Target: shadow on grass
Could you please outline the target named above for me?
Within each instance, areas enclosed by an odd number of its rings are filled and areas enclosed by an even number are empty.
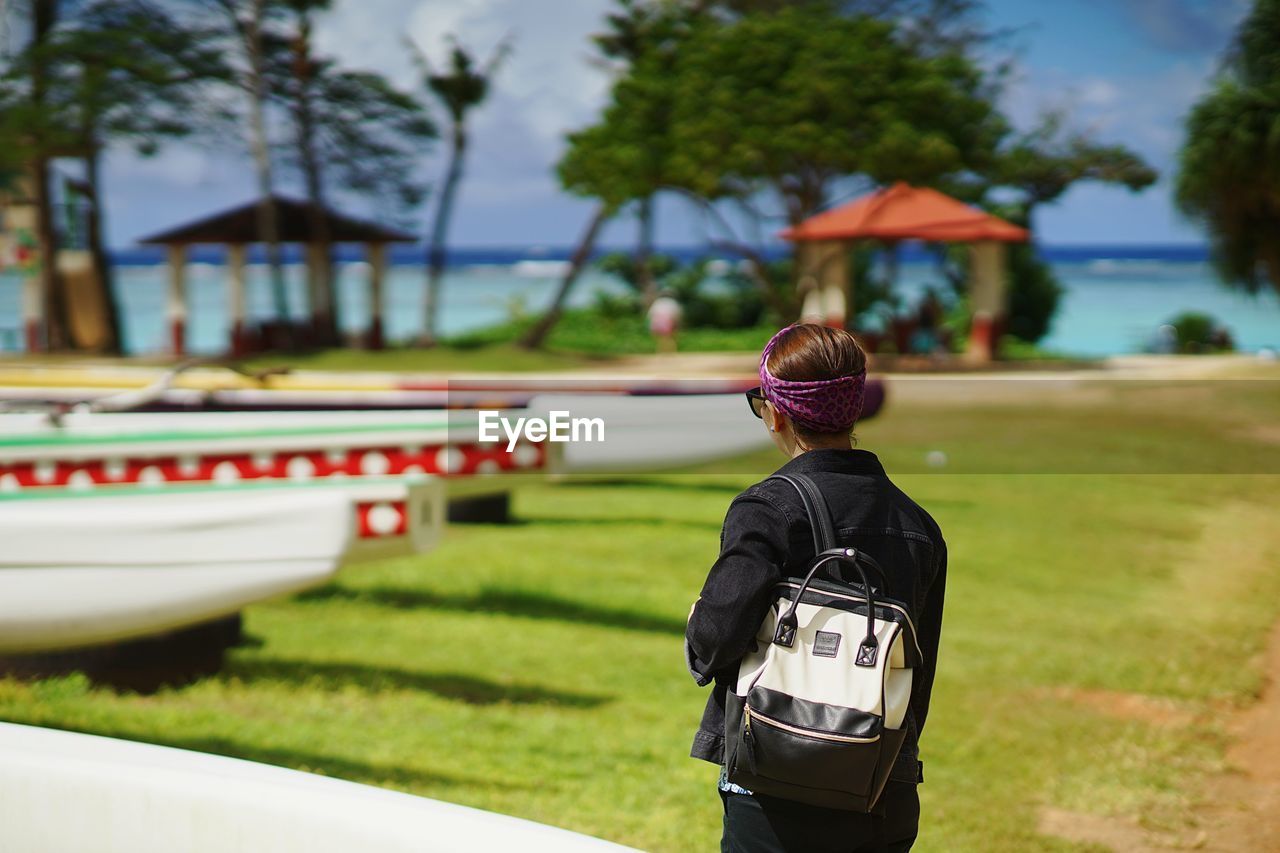
[[[400,789],[420,788],[430,786],[459,786],[513,790],[526,789],[531,786],[514,784],[507,780],[446,774],[409,767],[368,762],[286,747],[257,746],[228,738],[213,736],[168,737],[100,727],[67,728],[66,730],[235,758],[323,775],[360,783]]]
[[[724,483],[705,480],[706,474],[679,474],[667,473],[657,477],[609,477],[572,479],[567,482],[570,486],[586,486],[667,489],[706,492],[735,496],[749,486],[748,482]],[[738,475],[743,477],[764,476],[743,471]]]
[[[227,668],[227,674],[246,682],[263,681],[285,682],[336,691],[354,687],[371,692],[394,690],[420,691],[473,705],[514,704],[537,704],[579,708],[595,708],[612,700],[611,696],[567,691],[526,684],[504,684],[459,673],[427,673],[398,668],[349,663],[320,662],[266,658],[234,659]]]
[[[622,609],[603,607],[541,593],[488,589],[475,594],[445,594],[415,589],[385,586],[355,588],[337,585],[330,585],[298,594],[296,600],[303,602],[347,601],[401,609],[430,609],[473,614],[486,613],[677,635],[684,635],[685,620]]]
[[[514,520],[511,524],[535,527],[550,526],[638,526],[658,528],[687,528],[718,535],[722,527],[721,522],[667,517],[579,517],[557,516],[538,516],[531,518]]]

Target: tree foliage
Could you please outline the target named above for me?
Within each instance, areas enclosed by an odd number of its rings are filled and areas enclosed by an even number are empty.
[[[984,168],[1004,130],[1004,122],[990,98],[981,69],[960,51],[926,55],[905,42],[894,22],[870,16],[833,14],[822,4],[801,3],[773,13],[746,15],[727,24],[704,22],[687,43],[679,73],[672,131],[673,170],[682,186],[703,197],[752,197],[766,190],[781,199],[786,222],[795,224],[827,204],[834,182],[857,175],[877,184],[899,179],[929,186],[954,173]]]
[[[100,168],[103,152],[115,146],[128,145],[144,156],[154,154],[165,140],[188,136],[217,120],[218,110],[208,108],[204,96],[210,84],[226,80],[228,72],[219,52],[210,46],[207,32],[180,21],[151,0],[99,0],[80,6],[17,56],[0,81],[0,137],[11,142],[9,156],[25,160],[72,158],[84,160],[86,177],[79,188],[87,203],[87,239],[107,323],[105,350],[119,351],[120,330],[104,239],[105,200],[101,191]]]
[[[1013,189],[1019,192],[1022,210],[1013,216],[1025,222],[1029,220],[1031,211],[1038,205],[1056,201],[1074,184],[1085,181],[1094,181],[1119,185],[1134,191],[1145,189],[1157,180],[1158,174],[1142,157],[1125,146],[1100,143],[1088,134],[1068,129],[1066,116],[1060,112],[1050,112],[1043,117],[1040,124],[1026,132],[1012,137],[1002,148],[988,179],[989,186]]]
[[[305,77],[299,74],[297,55],[291,47],[296,35],[283,33],[269,40],[268,92],[272,100],[285,109],[295,127],[300,123],[303,99],[307,98],[307,117],[314,160],[322,172],[326,186],[336,186],[348,192],[368,197],[399,213],[422,202],[426,190],[417,168],[427,145],[438,136],[438,130],[418,98],[393,86],[384,76],[369,71],[344,69],[330,57],[308,57]],[[289,140],[282,140],[275,146],[282,166],[296,174],[303,172],[305,156],[294,132]]]
[[[1242,24],[1212,90],[1194,106],[1186,121],[1184,144],[1180,154],[1176,190],[1176,200],[1183,212],[1207,225],[1219,274],[1225,283],[1256,294],[1269,284],[1280,293],[1280,188],[1280,0],[1258,0]]]

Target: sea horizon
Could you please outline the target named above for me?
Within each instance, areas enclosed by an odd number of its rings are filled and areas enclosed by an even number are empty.
[[[1215,274],[1205,244],[1038,244],[1037,252],[1053,269],[1063,288],[1062,300],[1049,332],[1040,343],[1048,351],[1087,357],[1139,352],[1150,348],[1160,326],[1189,310],[1206,314],[1227,328],[1241,351],[1280,350],[1280,297],[1269,288],[1255,297],[1224,286]],[[544,310],[560,282],[573,248],[530,244],[526,246],[460,246],[449,252],[438,331],[446,335],[465,333]],[[122,309],[126,350],[131,353],[163,352],[168,345],[165,254],[160,246],[113,251],[116,290]],[[197,246],[188,254],[187,289],[189,302],[188,347],[198,354],[225,350],[228,331],[225,247]],[[394,245],[385,287],[387,336],[392,343],[412,340],[421,332],[425,250],[420,244]],[[369,324],[368,275],[362,246],[341,244],[335,251],[338,304],[342,330],[356,336]],[[920,245],[907,244],[902,252],[896,293],[899,310],[910,310],[930,287],[946,289],[932,255]],[[16,351],[22,346],[19,331],[20,279],[12,271],[0,274],[0,351]],[[264,254],[257,245],[249,256],[248,314],[253,321],[274,316]],[[569,298],[570,307],[589,307],[603,294],[626,292],[626,285],[615,277],[589,267]],[[286,246],[285,259],[290,314],[305,317],[306,286],[299,246]],[[703,246],[660,246],[657,250],[683,260],[718,259],[709,272],[713,280],[741,261]],[[594,253],[596,257],[615,251],[631,252],[634,246],[609,245]],[[769,246],[770,258],[784,256],[786,245]],[[882,309],[864,321],[883,322]]]
[[[1036,243],[1037,255],[1051,263],[1066,263],[1093,260],[1146,260],[1191,263],[1209,261],[1211,248],[1205,243],[1186,243],[1044,244]],[[447,265],[454,268],[514,264],[523,261],[568,261],[577,247],[529,244],[525,245],[453,246],[447,252]],[[120,266],[149,266],[166,263],[166,250],[158,245],[109,248],[108,254],[113,264]],[[735,259],[733,254],[706,245],[656,246],[654,251],[672,256],[683,262],[706,258]],[[410,266],[425,263],[426,245],[417,244],[392,244],[389,248],[389,263],[398,266]],[[216,245],[194,245],[188,251],[188,263],[226,263],[227,247]],[[336,244],[333,257],[341,264],[365,260],[365,248],[357,244]],[[921,243],[907,243],[902,248],[900,259],[905,263],[930,261],[933,257]],[[597,247],[591,255],[595,259],[609,254],[635,252],[633,244],[616,244]],[[302,247],[296,244],[286,244],[281,247],[285,264],[302,263]],[[788,244],[770,244],[762,250],[770,260],[784,258],[790,251]],[[265,246],[254,245],[248,249],[249,263],[266,263]]]

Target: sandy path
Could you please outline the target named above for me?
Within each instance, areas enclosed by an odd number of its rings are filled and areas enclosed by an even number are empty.
[[[1227,755],[1231,771],[1223,776],[1213,791],[1213,804],[1205,827],[1208,837],[1202,849],[1234,853],[1238,851],[1280,851],[1280,623],[1271,634],[1266,659],[1267,684],[1261,699],[1254,705],[1239,714],[1232,727],[1235,740]]]

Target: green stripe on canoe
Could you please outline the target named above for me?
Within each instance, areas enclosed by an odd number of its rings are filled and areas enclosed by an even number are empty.
[[[103,434],[64,434],[0,436],[0,447],[68,446],[81,445],[160,443],[195,440],[199,441],[244,438],[263,438],[287,436],[310,437],[329,434],[371,434],[419,430],[429,432],[446,431],[451,428],[467,427],[475,428],[475,421],[458,421],[435,424],[386,424],[304,427],[290,429],[173,431]]]
[[[259,491],[276,489],[341,488],[345,486],[412,485],[429,481],[432,475],[411,476],[365,476],[334,479],[319,478],[306,482],[266,479],[241,481],[225,484],[219,484],[206,481],[165,483],[145,486],[137,484],[101,485],[88,489],[73,489],[63,486],[43,486],[25,487],[20,491],[0,492],[0,502],[37,500],[170,495],[177,493],[231,493],[239,491]]]

